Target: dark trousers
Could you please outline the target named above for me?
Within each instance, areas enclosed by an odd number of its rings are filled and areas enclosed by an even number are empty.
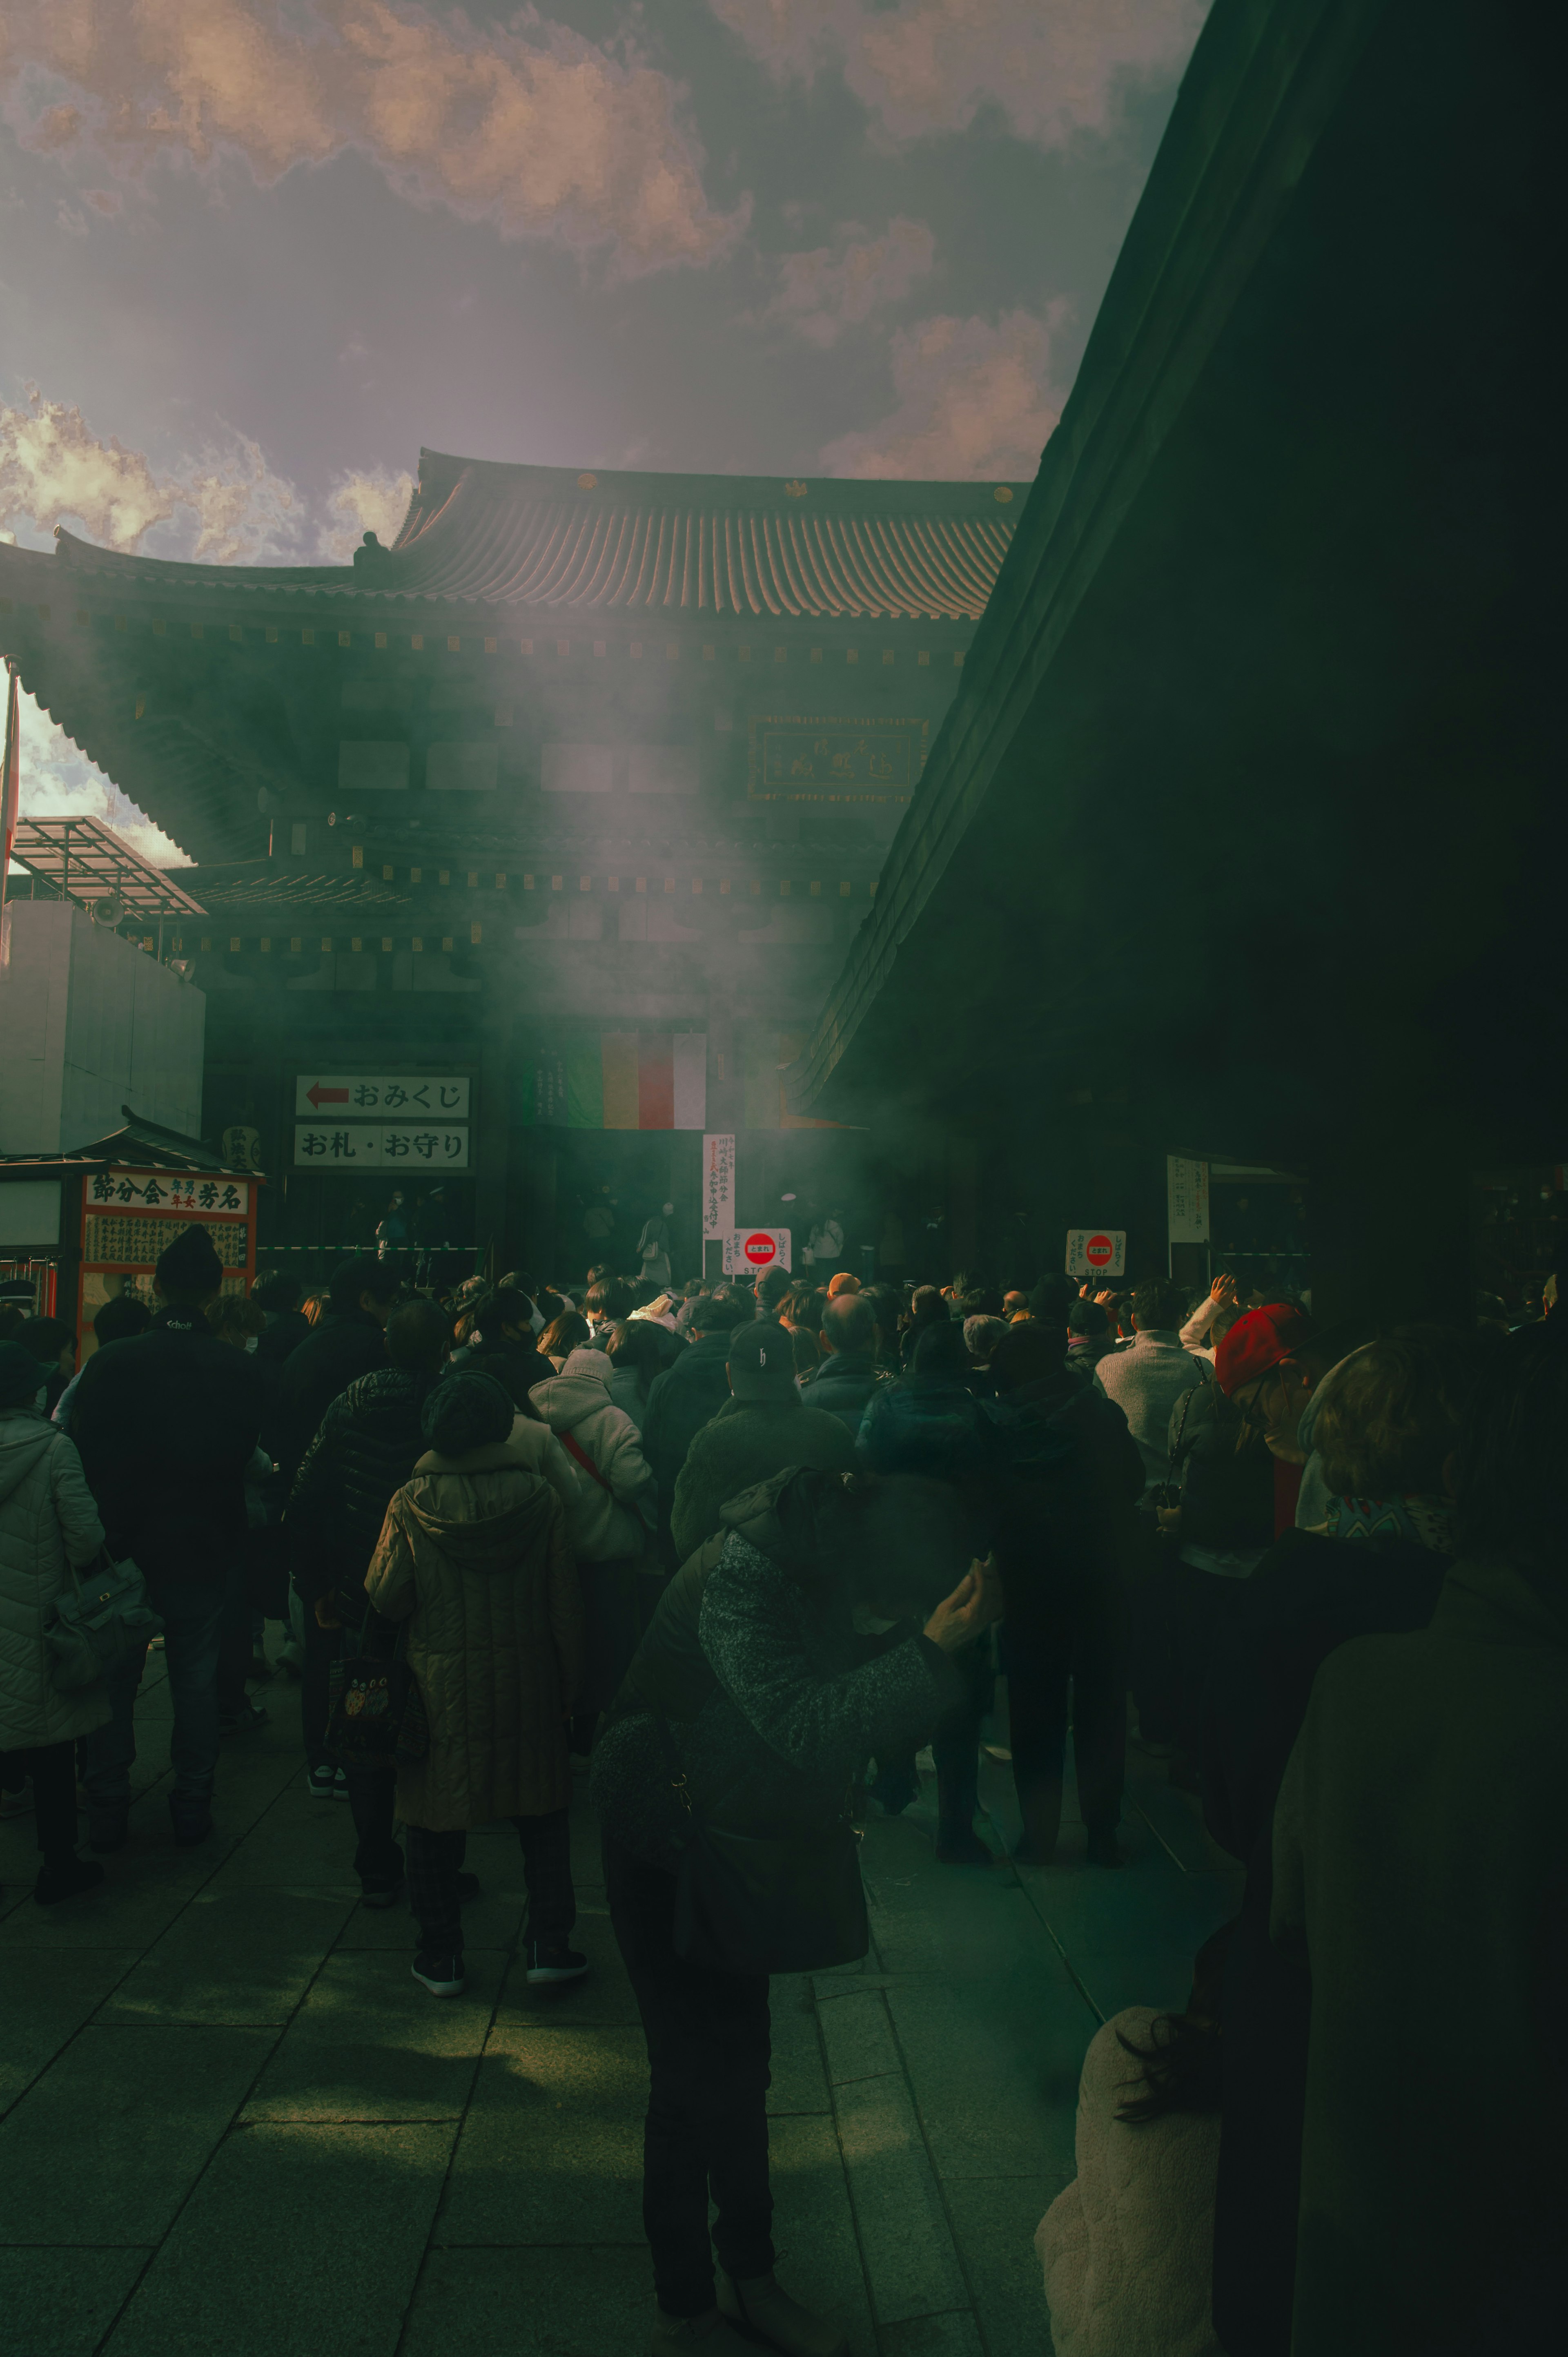
[[[745,2281],[768,2274],[774,2267],[766,2107],[771,2047],[768,1977],[714,1972],[677,1956],[672,1943],[675,1877],[639,1859],[607,1836],[604,1847],[606,1886],[612,1924],[639,2006],[650,2057],[650,2088],[645,2126],[643,2220],[651,2250],[659,2306],[671,2317],[702,2315],[714,2304],[714,2249],[727,2275]],[[716,2212],[710,2240],[709,2199]]]
[[[363,1883],[394,1883],[404,1875],[405,1858],[394,1834],[396,1769],[351,1766],[346,1770],[349,1803],[357,1837],[354,1868]]]
[[[639,1595],[641,1557],[627,1557],[600,1562],[579,1562],[578,1571],[586,1613],[586,1667],[579,1710],[596,1719],[612,1703],[640,1641],[642,1623]]]
[[[324,1741],[329,1713],[329,1683],[331,1668],[340,1654],[346,1632],[341,1629],[324,1630],[317,1623],[313,1603],[304,1604],[304,1658],[301,1673],[301,1701],[302,1732],[307,1767],[313,1769],[325,1763]]]
[[[1003,1667],[1008,1680],[1008,1718],[1015,1781],[1026,1829],[1039,1805],[1059,1816],[1071,1689],[1071,1717],[1080,1818],[1089,1830],[1113,1830],[1119,1820],[1125,1774],[1125,1656],[1122,1613],[1109,1586],[1097,1583],[1068,1595],[1033,1600],[1027,1622],[1004,1624],[1001,1641]]]
[[[247,1700],[246,1682],[250,1673],[253,1645],[253,1612],[243,1587],[237,1582],[225,1601],[219,1647],[217,1683],[219,1710],[222,1716],[243,1710]]]
[[[521,1846],[529,1909],[524,1941],[548,1950],[564,1949],[575,1922],[575,1902],[571,1873],[568,1813],[564,1810],[512,1818]],[[418,1923],[420,1948],[432,1956],[460,1955],[463,1945],[457,1878],[466,1855],[466,1834],[460,1830],[433,1830],[407,1824],[403,1831],[411,1907]]]
[[[44,1857],[46,1868],[56,1868],[70,1862],[75,1856],[78,1827],[75,1742],[70,1740],[21,1749],[4,1756],[8,1783],[18,1787],[23,1775],[32,1778],[38,1847]]]

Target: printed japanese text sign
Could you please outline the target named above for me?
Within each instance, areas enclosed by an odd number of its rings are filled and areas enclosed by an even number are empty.
[[[94,1173],[86,1183],[86,1203],[91,1209],[126,1207],[191,1218],[246,1216],[250,1209],[251,1188],[246,1181],[179,1173],[110,1170]]]
[[[441,1171],[449,1174],[469,1168],[469,1130],[436,1122],[419,1124],[349,1124],[330,1122],[295,1125],[294,1167],[343,1174],[372,1170],[399,1170],[416,1176]]]
[[[1168,1240],[1171,1243],[1208,1242],[1209,1238],[1208,1166],[1206,1162],[1167,1155]]]
[[[703,1139],[703,1232],[704,1240],[719,1240],[732,1232],[735,1225],[735,1135],[731,1134],[709,1134]]]
[[[1084,1228],[1069,1232],[1067,1242],[1066,1274],[1081,1277],[1122,1277],[1125,1273],[1126,1231],[1106,1229]]]
[[[322,1075],[302,1072],[296,1076],[295,1118],[320,1123],[397,1118],[407,1122],[466,1123],[469,1119],[470,1082],[455,1076]]]

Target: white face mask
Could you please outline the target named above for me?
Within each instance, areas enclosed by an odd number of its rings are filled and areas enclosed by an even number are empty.
[[[244,1348],[247,1352],[255,1352],[259,1337],[252,1335],[245,1338]]]

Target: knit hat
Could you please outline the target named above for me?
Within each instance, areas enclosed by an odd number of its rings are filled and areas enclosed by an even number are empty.
[[[830,1298],[846,1293],[855,1294],[861,1290],[859,1281],[850,1271],[840,1270],[831,1279],[827,1288]]]
[[[30,1406],[45,1385],[47,1368],[19,1343],[0,1342],[0,1409]]]
[[[157,1282],[165,1295],[201,1296],[219,1292],[222,1278],[222,1264],[205,1225],[194,1223],[188,1225],[163,1252],[155,1265]]]
[[[1216,1379],[1227,1398],[1292,1355],[1312,1335],[1312,1321],[1303,1310],[1292,1304],[1273,1303],[1242,1314],[1219,1343],[1215,1357]]]
[[[780,1402],[796,1396],[793,1341],[789,1333],[777,1324],[755,1320],[733,1330],[726,1360],[732,1393],[738,1401]]]
[[[497,1378],[479,1372],[459,1372],[442,1380],[426,1395],[421,1410],[421,1431],[429,1447],[443,1457],[460,1458],[474,1449],[509,1438],[516,1412],[510,1394]]]

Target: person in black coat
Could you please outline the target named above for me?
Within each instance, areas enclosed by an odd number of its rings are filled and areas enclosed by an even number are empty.
[[[331,1273],[327,1310],[285,1361],[279,1393],[274,1451],[285,1485],[291,1485],[329,1404],[357,1377],[386,1364],[384,1328],[402,1285],[394,1267],[365,1254],[344,1259]]]
[[[417,1298],[392,1311],[385,1335],[388,1362],[357,1378],[330,1403],[292,1486],[284,1524],[292,1543],[295,1586],[304,1608],[306,1649],[301,1711],[310,1789],[316,1797],[331,1797],[342,1787],[323,1755],[332,1662],[361,1629],[368,1608],[363,1581],[381,1534],[388,1506],[426,1448],[421,1420],[425,1397],[444,1373],[450,1328],[446,1315],[428,1300]],[[368,1905],[391,1906],[403,1878],[403,1858],[392,1834],[395,1770],[344,1771],[358,1836],[355,1864]]]
[[[855,1438],[866,1405],[884,1379],[877,1364],[881,1339],[875,1308],[868,1297],[845,1293],[829,1299],[823,1307],[819,1340],[825,1357],[801,1386],[807,1405],[838,1417]]]
[[[261,1364],[281,1370],[290,1354],[312,1331],[310,1322],[299,1307],[303,1287],[301,1279],[280,1268],[262,1275],[252,1287],[251,1297],[266,1315],[266,1329],[258,1337],[253,1355]]]
[[[1269,1938],[1273,1879],[1272,1832],[1278,1791],[1321,1664],[1337,1646],[1354,1637],[1429,1627],[1455,1541],[1444,1470],[1481,1361],[1475,1340],[1433,1329],[1411,1329],[1358,1352],[1323,1399],[1314,1436],[1332,1496],[1327,1534],[1288,1530],[1230,1598],[1214,1633],[1202,1701],[1198,1761],[1208,1831],[1248,1868],[1243,1904],[1226,1962],[1222,2044],[1221,2136],[1215,2216],[1213,2317],[1227,2357],[1289,2357],[1312,1983],[1305,1961]]]
[[[656,1376],[650,1385],[641,1433],[642,1451],[658,1482],[658,1544],[666,1568],[674,1569],[677,1555],[671,1527],[676,1483],[696,1434],[724,1407],[731,1396],[727,1363],[731,1332],[753,1318],[752,1303],[729,1296],[703,1297],[694,1311],[690,1329],[693,1338],[671,1365]]]
[[[1047,1865],[1054,1855],[1061,1813],[1069,1679],[1079,1806],[1090,1864],[1120,1864],[1116,1834],[1124,1781],[1126,1654],[1122,1562],[1145,1478],[1143,1460],[1122,1408],[1077,1378],[1065,1364],[1065,1329],[1033,1319],[1009,1329],[992,1357],[998,1394],[986,1405],[1007,1468],[997,1490],[997,1557],[1006,1605],[1000,1655],[1008,1682],[1010,1746],[1024,1835],[1015,1854],[1026,1864]]]
[[[161,1310],[145,1335],[103,1346],[89,1361],[72,1399],[72,1433],[103,1522],[110,1555],[133,1557],[146,1579],[151,1603],[163,1619],[173,1722],[170,1750],[175,1780],[169,1803],[177,1842],[196,1843],[211,1831],[210,1805],[219,1746],[218,1661],[225,1610],[239,1591],[247,1532],[244,1479],[256,1448],[263,1411],[263,1380],[250,1355],[217,1340],[204,1314],[221,1286],[222,1266],[207,1230],[192,1224],[159,1256],[154,1283]],[[101,1851],[116,1849],[124,1837],[135,1745],[132,1715],[145,1656],[109,1682],[113,1717],[84,1745],[92,1846]]]

